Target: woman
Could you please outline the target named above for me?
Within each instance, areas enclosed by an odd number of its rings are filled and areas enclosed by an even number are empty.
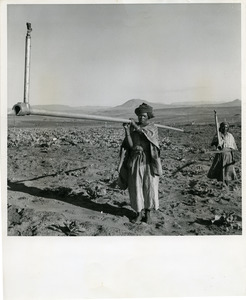
[[[217,134],[214,137],[212,141],[211,146],[215,145],[217,149],[222,151],[216,154],[213,161],[212,165],[208,173],[208,178],[214,178],[226,184],[231,180],[236,179],[236,175],[234,167],[235,160],[234,159],[234,155],[232,150],[237,150],[237,146],[235,140],[233,136],[229,131],[229,122],[223,122],[220,124],[219,133],[221,141],[219,145]]]
[[[151,223],[150,212],[151,208],[157,210],[159,207],[158,191],[159,177],[162,173],[162,168],[160,160],[160,151],[158,139],[158,128],[153,124],[149,123],[149,119],[154,118],[152,107],[144,103],[137,108],[136,108],[135,112],[138,117],[138,124],[131,118],[131,123],[123,124],[125,131],[125,138],[121,147],[121,157],[118,169],[119,173],[119,186],[124,189],[128,188],[131,206],[136,212],[136,218],[131,221],[138,223],[144,220],[147,224]]]

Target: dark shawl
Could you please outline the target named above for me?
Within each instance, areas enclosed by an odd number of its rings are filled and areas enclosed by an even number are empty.
[[[142,128],[142,132],[148,140],[150,143],[150,152],[151,160],[150,164],[151,170],[153,174],[158,176],[162,175],[162,167],[160,157],[160,148],[158,138],[158,129],[155,125],[150,123]],[[127,164],[129,157],[130,153],[130,149],[128,145],[128,143],[126,139],[125,138],[121,146],[120,153],[120,168],[118,184],[119,184],[120,188],[125,189],[127,188],[127,180],[128,176],[127,171]]]

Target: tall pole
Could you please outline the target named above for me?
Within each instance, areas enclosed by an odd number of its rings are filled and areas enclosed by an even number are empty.
[[[221,146],[222,143],[220,134],[219,129],[219,125],[217,113],[214,109],[215,122],[216,130],[216,132],[218,140],[218,144],[217,148]]]
[[[24,83],[24,103],[29,104],[29,99],[30,81],[30,65],[31,47],[31,36],[30,34],[32,30],[31,25],[31,23],[26,23],[27,27],[26,41],[25,46],[25,64]]]

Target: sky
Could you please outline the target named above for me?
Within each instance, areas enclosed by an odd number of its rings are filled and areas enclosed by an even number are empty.
[[[226,102],[241,98],[241,10],[240,3],[168,4],[150,4],[7,4],[7,32],[8,108],[24,99],[24,71],[26,22],[30,22],[33,29],[31,35],[30,96],[29,100],[31,105],[57,104],[75,106],[114,106],[122,104],[131,99],[143,99],[151,102],[167,104],[181,102]]]

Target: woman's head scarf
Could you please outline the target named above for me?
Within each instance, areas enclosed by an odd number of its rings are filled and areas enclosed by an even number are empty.
[[[149,119],[154,117],[153,112],[153,108],[150,106],[144,103],[142,104],[137,108],[135,110],[135,114],[138,116],[142,114],[143,113],[147,113]]]
[[[227,122],[223,122],[221,123],[220,124],[219,131],[221,131],[223,126],[224,128],[227,124],[228,128],[228,132],[229,130],[229,123]]]

